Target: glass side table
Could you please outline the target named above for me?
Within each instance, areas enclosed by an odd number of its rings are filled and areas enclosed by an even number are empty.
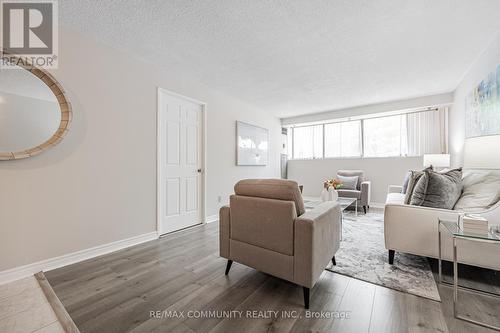
[[[500,295],[458,285],[458,273],[457,250],[457,240],[459,239],[471,241],[476,241],[478,246],[487,243],[492,243],[500,245],[500,234],[495,234],[490,232],[486,233],[476,233],[463,231],[458,224],[458,220],[456,221],[443,220],[439,219],[438,232],[438,244],[439,248],[438,267],[438,279],[440,284],[453,285],[453,313],[455,318],[495,330],[500,331],[500,327],[494,326],[459,315],[457,311],[458,295],[458,290],[459,288],[473,293],[486,295],[489,296],[500,297]],[[453,245],[453,284],[448,283],[443,281],[442,276],[442,232],[446,232],[452,237]]]

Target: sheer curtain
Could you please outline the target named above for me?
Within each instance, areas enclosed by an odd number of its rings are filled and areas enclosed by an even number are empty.
[[[354,157],[360,157],[362,153],[361,144],[361,120],[356,120],[354,121],[350,121],[327,124],[324,125],[324,146],[325,158]]]
[[[407,142],[407,156],[420,156],[424,154],[440,154],[447,153],[448,149],[447,144],[447,126],[448,108],[444,107],[437,110],[426,111],[422,112],[407,114],[406,120]]]
[[[398,115],[372,118],[363,121],[364,149],[364,157],[382,157],[405,156],[407,155],[407,143],[406,120],[406,114]]]
[[[293,129],[293,158],[300,159],[323,158],[323,125],[315,125],[311,126],[298,127]]]

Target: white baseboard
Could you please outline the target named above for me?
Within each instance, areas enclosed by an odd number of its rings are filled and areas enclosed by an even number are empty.
[[[219,215],[217,214],[213,214],[215,215],[207,216],[206,219],[206,223],[210,223],[217,222],[219,219]]]
[[[75,263],[109,253],[153,240],[157,239],[158,235],[156,231],[153,232],[110,243],[79,251],[53,258],[48,259],[22,266],[21,266],[0,272],[0,285],[20,279],[30,276],[40,271],[47,271]]]

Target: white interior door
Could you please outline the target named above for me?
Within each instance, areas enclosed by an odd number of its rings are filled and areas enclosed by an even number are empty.
[[[158,169],[158,195],[159,233],[164,234],[198,224],[203,223],[202,214],[203,193],[202,188],[202,154],[203,144],[202,125],[203,105],[159,89],[158,94]]]

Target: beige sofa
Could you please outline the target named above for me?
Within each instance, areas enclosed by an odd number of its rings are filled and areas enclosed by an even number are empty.
[[[340,225],[341,211],[337,202],[325,202],[306,212],[297,183],[289,180],[270,180],[243,180],[237,183],[234,188],[235,194],[230,197],[230,205],[220,208],[220,256],[228,259],[226,270],[227,276],[233,260],[269,274],[303,286],[305,307],[309,308],[309,292],[331,259],[335,265],[334,256],[339,247],[340,237]]]
[[[404,195],[400,186],[389,186],[384,215],[385,246],[389,253],[389,263],[393,265],[395,252],[400,252],[435,258],[439,257],[438,238],[438,219],[457,221],[459,216],[464,211],[431,208],[404,204]],[[485,243],[481,246],[469,241],[462,241],[457,254],[459,262],[475,266],[479,266],[496,270],[500,270],[500,251],[498,245]],[[476,213],[485,217],[492,224],[500,224],[500,203],[497,204],[481,212]],[[452,260],[452,239],[448,234],[443,233],[442,255],[445,260]]]

